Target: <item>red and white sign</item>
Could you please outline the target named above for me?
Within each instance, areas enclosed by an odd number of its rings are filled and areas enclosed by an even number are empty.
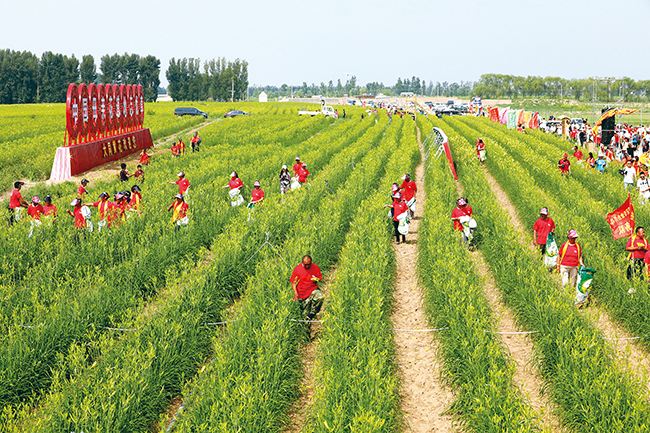
[[[630,237],[634,234],[635,224],[635,217],[633,204],[631,202],[629,194],[628,197],[622,205],[614,211],[607,214],[606,219],[611,228],[614,239],[618,239]]]

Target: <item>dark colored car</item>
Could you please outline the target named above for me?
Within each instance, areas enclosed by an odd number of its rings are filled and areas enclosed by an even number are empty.
[[[231,118],[242,115],[247,115],[249,114],[241,110],[232,110],[224,114],[224,118]]]
[[[179,107],[174,110],[174,114],[177,116],[184,116],[188,115],[193,116],[202,116],[207,119],[208,117],[207,113],[204,112],[196,108],[192,107]]]

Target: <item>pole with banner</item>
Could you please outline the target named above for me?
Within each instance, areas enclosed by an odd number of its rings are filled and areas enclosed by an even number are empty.
[[[606,219],[611,228],[614,239],[619,239],[629,237],[634,234],[635,222],[635,217],[633,204],[631,202],[630,196],[628,193],[628,197],[624,203],[618,208],[612,212],[607,214]]]

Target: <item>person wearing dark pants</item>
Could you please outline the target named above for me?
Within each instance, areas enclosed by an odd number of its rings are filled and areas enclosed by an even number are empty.
[[[649,247],[647,239],[645,237],[644,227],[638,226],[635,231],[635,234],[631,236],[626,245],[626,249],[629,253],[629,257],[630,262],[627,269],[627,277],[630,281],[633,277],[637,276],[643,279],[644,259]]]

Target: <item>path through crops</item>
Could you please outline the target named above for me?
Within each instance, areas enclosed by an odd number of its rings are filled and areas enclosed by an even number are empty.
[[[423,290],[418,283],[416,270],[417,262],[417,254],[418,230],[426,199],[424,188],[424,167],[422,161],[416,169],[415,178],[418,188],[416,217],[412,220],[407,244],[395,245],[397,272],[395,286],[392,320],[395,331],[397,361],[400,377],[401,406],[404,417],[405,431],[410,433],[439,432],[454,432],[451,416],[445,413],[453,399],[452,393],[441,381],[442,366],[436,355],[438,351],[438,344],[431,332],[417,332],[429,328],[424,308]],[[418,141],[420,141],[420,133],[418,129]]]
[[[588,308],[586,314],[596,328],[600,329],[606,340],[610,341],[610,345],[617,354],[616,359],[619,365],[634,375],[639,382],[645,385],[646,395],[650,395],[650,361],[644,351],[636,344],[633,336],[628,333],[614,322],[603,309],[592,303]],[[531,248],[534,248],[525,240],[532,230],[527,230],[518,215],[516,209],[505,192],[488,170],[484,170],[489,186],[499,202],[507,212],[514,227],[520,234],[522,241]]]

